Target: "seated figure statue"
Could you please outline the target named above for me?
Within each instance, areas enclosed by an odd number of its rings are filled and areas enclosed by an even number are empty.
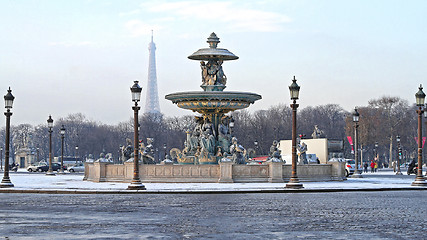
[[[233,163],[238,164],[246,164],[245,156],[246,154],[246,149],[238,143],[237,139],[238,138],[234,137],[232,139],[232,144],[230,147],[230,154],[232,154],[232,157]]]
[[[278,142],[275,140],[274,140],[270,148],[269,159],[269,161],[278,162],[282,162],[281,151],[278,147]]]

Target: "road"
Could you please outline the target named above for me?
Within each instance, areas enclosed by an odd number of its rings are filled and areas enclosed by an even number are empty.
[[[427,239],[427,230],[422,230],[427,224],[427,191],[387,191],[381,192],[302,193],[238,194],[153,194],[131,195],[99,194],[78,195],[42,194],[0,194],[0,238],[11,239],[296,239]]]

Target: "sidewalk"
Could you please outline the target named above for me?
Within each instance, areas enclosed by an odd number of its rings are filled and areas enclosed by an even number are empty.
[[[82,180],[83,174],[72,174],[48,176],[42,173],[28,173],[22,172],[14,173],[10,173],[10,178],[15,187],[11,188],[0,188],[0,193],[74,193],[78,194],[83,193],[89,194],[106,193],[203,193],[255,193],[278,192],[328,192],[351,191],[375,191],[398,190],[427,190],[427,187],[412,187],[411,184],[415,179],[414,175],[408,176],[406,175],[396,176],[392,170],[383,170],[376,173],[364,173],[362,178],[353,179],[349,177],[346,181],[312,182],[302,182],[304,187],[303,189],[294,190],[285,188],[286,183],[143,183],[147,190],[125,190],[130,183],[112,182],[108,182],[96,183]]]

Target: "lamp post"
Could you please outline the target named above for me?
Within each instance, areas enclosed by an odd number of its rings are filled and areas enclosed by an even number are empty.
[[[374,161],[376,161],[377,156],[378,142],[375,142],[374,155]]]
[[[424,111],[423,107],[424,105],[426,95],[425,94],[422,90],[423,89],[422,85],[420,85],[419,90],[415,95],[416,99],[416,104],[418,107],[417,113],[418,115],[418,170],[417,175],[414,182],[410,185],[415,186],[427,186],[427,182],[426,182],[424,177],[422,174],[422,115]]]
[[[234,119],[231,115],[231,117],[229,125],[230,131],[230,135],[233,136],[232,133],[232,131],[235,125],[234,124]]]
[[[1,168],[0,169],[3,170],[3,158],[2,157],[3,149],[1,146],[0,151],[0,164]]]
[[[75,147],[75,148],[76,159],[75,157],[76,161],[75,160],[76,165],[77,165],[79,157],[79,151],[78,153],[79,148],[77,144]]]
[[[256,140],[255,139],[254,143],[256,154],[256,156],[259,156],[258,149],[258,141]]]
[[[60,174],[64,174],[63,164],[64,152],[64,138],[66,129],[65,128],[63,124],[60,130],[61,140],[61,167],[59,172],[57,173]]]
[[[49,168],[46,174],[48,176],[54,176],[55,174],[53,173],[52,164],[52,138],[53,118],[52,120],[51,115],[49,115],[49,117],[47,121],[49,130],[48,129],[49,135]]]
[[[5,158],[4,175],[2,180],[0,184],[0,188],[3,188],[14,187],[14,186],[10,180],[9,175],[9,158],[10,130],[10,118],[12,114],[13,113],[9,110],[12,108],[14,97],[11,93],[11,91],[10,86],[9,88],[6,95],[4,96],[6,112],[4,113],[6,117],[6,123],[5,144]]]
[[[355,108],[353,114],[352,114],[354,125],[354,148],[355,154],[354,152],[355,160],[355,171],[351,177],[354,178],[362,178],[362,176],[359,172],[359,163],[358,144],[358,135],[359,119],[360,115],[357,110],[357,108]]]
[[[292,81],[292,83],[289,87],[291,99],[294,102],[290,105],[292,109],[292,170],[291,177],[289,181],[286,185],[286,188],[298,189],[303,188],[303,184],[299,182],[297,175],[297,159],[296,138],[297,133],[296,135],[297,115],[296,117],[298,105],[296,102],[297,98],[298,100],[300,88],[296,82],[295,75]]]
[[[402,158],[402,151],[400,141],[400,136],[397,136],[396,139],[398,145],[398,149],[397,166],[397,170],[396,175],[402,175],[400,167],[401,162]]]
[[[37,146],[36,150],[37,154],[37,162],[39,162],[39,148]]]
[[[134,81],[134,85],[130,88],[132,97],[132,101],[133,101],[135,105],[131,108],[134,110],[134,161],[133,159],[134,167],[133,178],[131,183],[128,187],[127,189],[130,190],[144,190],[146,189],[144,185],[142,183],[139,176],[139,145],[138,126],[139,128],[138,119],[138,110],[141,108],[137,105],[140,100],[142,89],[138,84],[138,81]]]
[[[166,159],[166,154],[167,156],[166,152],[167,148],[167,144],[165,142],[163,145],[164,155],[164,159]]]

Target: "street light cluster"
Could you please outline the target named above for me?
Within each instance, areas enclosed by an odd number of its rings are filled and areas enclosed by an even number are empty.
[[[139,177],[139,133],[138,112],[140,108],[137,103],[140,101],[142,89],[139,85],[138,81],[134,81],[134,85],[130,88],[132,99],[135,105],[131,108],[134,110],[134,142],[133,179],[127,190],[146,190]],[[303,188],[303,184],[299,182],[297,174],[297,153],[296,142],[297,134],[296,130],[297,122],[297,109],[299,105],[295,101],[299,99],[300,86],[296,82],[295,75],[289,88],[291,101],[290,107],[292,108],[292,170],[290,179],[285,188],[299,189]],[[418,171],[415,180],[412,184],[414,186],[427,186],[425,179],[422,173],[422,114],[425,113],[427,118],[427,112],[425,104],[425,94],[422,90],[422,86],[420,84],[419,91],[415,94],[416,100],[418,119]],[[11,111],[15,97],[12,95],[12,91],[9,86],[7,93],[4,97],[6,112],[4,113],[6,117],[5,152],[4,176],[0,184],[1,188],[13,187],[9,177],[9,164],[10,142],[10,123]],[[352,115],[354,124],[355,170],[353,177],[362,177],[359,173],[358,138],[358,128],[360,115],[356,107]],[[55,175],[52,170],[52,136],[53,120],[50,114],[47,121],[49,130],[49,168],[46,175]],[[63,174],[64,142],[64,138],[66,130],[63,124],[59,132],[61,136],[61,168],[59,172]],[[396,174],[401,174],[400,169],[401,152],[400,143],[400,137],[397,135],[398,151],[398,169]],[[378,144],[376,141],[375,146],[375,157],[377,157],[377,150]],[[3,148],[0,148],[0,163],[2,158]],[[230,128],[234,127],[234,119],[231,119]],[[258,149],[258,142],[256,139],[254,145]],[[167,147],[164,143],[165,156]],[[76,146],[76,152],[79,146]]]

